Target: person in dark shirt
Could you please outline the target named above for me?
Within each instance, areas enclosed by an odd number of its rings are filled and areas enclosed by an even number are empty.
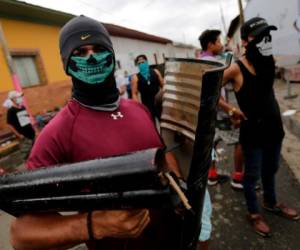
[[[155,97],[163,87],[163,78],[160,73],[157,69],[151,69],[148,62],[146,55],[138,55],[135,60],[135,64],[139,67],[139,73],[133,75],[131,79],[132,97],[133,100],[139,101],[139,97],[138,94],[140,93],[141,102],[147,107],[152,116],[153,120],[157,119],[160,120],[160,108],[155,103]]]
[[[299,219],[299,214],[293,209],[277,201],[275,186],[275,178],[279,165],[280,154],[284,133],[279,106],[275,97],[273,86],[275,77],[275,62],[272,53],[272,38],[270,31],[278,29],[274,26],[268,24],[265,19],[259,17],[255,17],[244,23],[241,28],[241,36],[243,45],[245,48],[245,54],[235,63],[230,66],[224,73],[224,83],[231,82],[233,86],[238,104],[243,114],[240,115],[228,105],[228,110],[232,109],[234,113],[232,117],[241,121],[240,126],[240,136],[239,140],[241,144],[245,162],[244,173],[244,190],[248,211],[248,219],[255,231],[260,235],[265,237],[270,236],[270,229],[266,222],[260,214],[255,190],[256,182],[261,178],[263,189],[263,208],[271,212],[289,219],[295,220]]]
[[[33,169],[83,161],[99,158],[118,156],[150,148],[164,148],[163,143],[146,108],[141,104],[135,101],[119,98],[119,93],[114,76],[114,70],[116,62],[114,50],[108,32],[100,22],[84,16],[77,16],[66,23],[60,33],[60,51],[65,71],[72,79],[72,99],[67,104],[49,123],[42,131],[37,139],[27,162],[27,169]],[[167,216],[160,215],[163,211],[153,214],[152,210],[144,209],[112,210],[93,211],[93,207],[89,207],[90,212],[68,215],[63,215],[59,213],[25,214],[14,219],[11,226],[11,241],[14,249],[66,249],[82,243],[87,243],[89,249],[114,250],[137,250],[142,249],[146,250],[175,249],[168,244],[175,244],[174,240],[167,240],[166,234],[177,228],[165,222],[166,218],[174,218],[175,214],[174,210],[168,210]],[[167,168],[178,176],[182,175],[170,153],[166,153]]]
[[[31,149],[32,144],[35,138],[35,131],[31,123],[29,115],[22,103],[23,103],[22,93],[15,91],[10,91],[8,94],[8,99],[11,100],[12,105],[7,111],[7,125],[15,135],[20,141],[20,149],[23,159],[27,159],[28,156]]]

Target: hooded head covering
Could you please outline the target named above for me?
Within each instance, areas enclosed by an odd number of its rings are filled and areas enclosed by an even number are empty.
[[[273,57],[272,48],[272,37],[269,31],[277,30],[277,27],[273,25],[269,25],[265,19],[260,17],[255,17],[250,19],[242,25],[241,30],[241,38],[248,42],[246,46],[245,56],[254,68],[257,76],[260,80],[258,80],[264,84],[260,86],[259,91],[262,97],[261,98],[265,97],[265,93],[269,93],[270,89],[273,87],[275,75],[275,62]],[[253,36],[253,40],[248,41],[249,36]]]
[[[64,67],[65,72],[68,74],[67,69],[70,58],[74,50],[84,45],[89,45],[93,44],[100,45],[108,50],[114,54],[114,52],[111,40],[109,34],[103,25],[99,22],[86,16],[81,15],[74,18],[64,25],[62,29],[61,28],[59,43],[60,48],[60,52]]]
[[[65,24],[61,30],[59,42],[61,57],[66,74],[71,75],[68,69],[72,53],[78,48],[85,45],[99,45],[113,54],[113,64],[115,61],[115,56],[111,40],[109,34],[103,25],[99,22],[86,16],[81,15],[76,17],[75,17]],[[88,84],[83,81],[72,76],[73,88],[72,97],[84,105],[96,109],[107,110],[107,106],[116,108],[118,104],[119,93],[117,89],[112,69],[112,72],[102,84]]]

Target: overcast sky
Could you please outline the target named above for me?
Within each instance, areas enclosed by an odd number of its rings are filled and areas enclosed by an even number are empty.
[[[25,2],[77,15],[82,14],[89,16],[103,22],[110,23],[134,29],[170,39],[176,42],[181,42],[194,45],[199,46],[198,38],[200,33],[204,30],[213,28],[220,29],[224,34],[224,23],[227,30],[231,20],[239,13],[238,6],[238,0],[126,0],[128,1],[120,0],[25,0]],[[221,14],[223,11],[224,22],[222,22]],[[245,8],[245,1],[243,1],[244,6]]]

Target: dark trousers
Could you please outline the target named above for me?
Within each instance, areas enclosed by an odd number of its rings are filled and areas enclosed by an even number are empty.
[[[249,213],[258,213],[259,210],[255,188],[256,184],[260,177],[262,182],[263,188],[263,196],[264,202],[271,206],[275,205],[277,202],[276,198],[275,185],[275,175],[279,167],[280,154],[281,148],[281,142],[276,143],[272,143],[259,147],[254,147],[242,145],[245,163],[244,176],[244,192]]]

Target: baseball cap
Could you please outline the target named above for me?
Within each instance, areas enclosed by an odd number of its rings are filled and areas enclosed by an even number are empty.
[[[8,94],[8,99],[13,99],[14,98],[23,96],[23,93],[21,92],[17,92],[19,91],[11,90],[13,91],[9,91]]]
[[[255,37],[266,31],[275,30],[277,30],[277,27],[273,25],[268,25],[267,21],[263,18],[259,17],[254,17],[245,22],[241,27],[241,38],[245,40],[247,40],[248,36],[253,36]]]

